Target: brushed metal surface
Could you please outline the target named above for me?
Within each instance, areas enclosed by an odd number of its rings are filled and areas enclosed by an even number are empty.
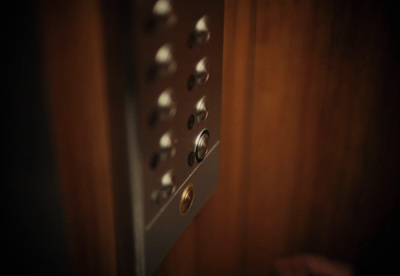
[[[145,233],[146,269],[146,274],[151,275],[163,259],[179,238],[184,231],[212,194],[218,183],[218,169],[220,155],[218,142],[192,175],[184,181],[184,183],[176,193],[160,215],[148,226]],[[190,209],[186,215],[182,216],[179,211],[180,209],[181,194],[188,183],[194,183],[195,198]]]

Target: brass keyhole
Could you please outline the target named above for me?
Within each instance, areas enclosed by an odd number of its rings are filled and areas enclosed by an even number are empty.
[[[194,199],[194,187],[192,183],[191,183],[187,185],[183,192],[181,197],[180,208],[180,214],[182,215],[186,215],[191,207]]]

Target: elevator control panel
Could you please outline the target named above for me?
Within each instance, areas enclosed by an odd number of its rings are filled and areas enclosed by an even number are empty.
[[[132,172],[130,182],[132,197],[130,204],[133,211],[134,253],[136,275],[152,275],[156,269],[212,194],[218,183],[222,73],[224,4],[223,0],[136,0],[134,4],[135,16],[133,22],[135,36],[132,42],[134,54],[133,70],[135,82],[132,95],[127,106],[128,140],[130,151],[129,165]]]

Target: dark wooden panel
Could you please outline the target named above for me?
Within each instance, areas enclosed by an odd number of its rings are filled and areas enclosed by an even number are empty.
[[[160,268],[156,275],[275,275],[274,260],[303,252],[318,254],[343,261],[353,262],[359,253],[361,245],[368,243],[372,236],[391,215],[393,207],[398,203],[399,189],[395,183],[399,182],[399,82],[398,23],[387,3],[367,1],[361,4],[356,1],[226,1],[224,70],[222,155],[220,187]]]
[[[384,2],[366,1],[361,4],[356,1],[251,1],[227,0],[225,4],[224,71],[220,186],[157,271],[155,275],[275,275],[274,262],[277,258],[305,252],[320,254],[335,259],[353,262],[363,245],[368,242],[385,221],[390,221],[394,207],[399,203],[399,111],[399,27],[392,7]],[[117,269],[116,251],[122,254],[122,271],[129,261],[130,250],[124,247],[115,224],[113,200],[113,181],[125,181],[126,167],[120,168],[118,164],[124,165],[123,148],[116,149],[115,145],[124,142],[123,133],[118,133],[118,126],[109,122],[124,115],[109,109],[116,102],[121,105],[122,98],[108,93],[118,88],[122,66],[115,57],[122,35],[113,33],[113,25],[101,26],[108,20],[116,19],[117,10],[107,15],[105,4],[102,13],[98,1],[74,1],[67,3],[44,1],[38,7],[40,14],[46,76],[53,116],[54,136],[66,215],[68,246],[73,271],[84,275],[114,275]],[[107,65],[117,69],[114,73],[107,72]]]
[[[66,234],[72,273],[76,275],[116,275],[116,257],[112,193],[110,132],[104,52],[104,48],[100,9],[98,1],[40,1],[37,7],[40,21],[46,84],[48,91],[52,115],[52,122],[59,178],[62,187],[65,221],[67,225]]]
[[[389,143],[385,140],[398,135],[398,107],[399,99],[398,62],[396,51],[385,8],[381,4],[366,2],[362,5],[349,1],[330,1],[318,4],[310,1],[287,1],[279,3],[260,1],[257,7],[257,30],[252,123],[250,186],[249,200],[250,204],[247,254],[249,261],[248,274],[272,273],[274,259],[296,253],[307,252],[322,254],[332,258],[351,261],[355,258],[358,245],[367,239],[394,201],[393,197],[399,191],[393,183],[399,176],[388,177],[386,160],[391,158],[391,151],[398,148],[397,142]]]
[[[8,30],[12,37],[10,41],[12,46],[6,55],[11,62],[11,68],[7,67],[7,73],[11,76],[12,84],[11,101],[7,101],[7,108],[11,102],[12,109],[11,113],[7,113],[7,121],[11,118],[12,143],[10,148],[12,152],[12,163],[11,180],[4,181],[5,190],[3,203],[6,215],[5,232],[5,246],[3,250],[6,254],[6,264],[14,275],[24,275],[28,270],[40,275],[69,275],[68,264],[66,260],[67,252],[64,233],[65,226],[62,219],[62,211],[61,190],[57,181],[53,142],[50,126],[50,120],[47,95],[42,82],[42,61],[40,57],[39,39],[37,29],[35,2],[24,2],[24,6],[16,2],[7,12],[12,20],[12,24]]]

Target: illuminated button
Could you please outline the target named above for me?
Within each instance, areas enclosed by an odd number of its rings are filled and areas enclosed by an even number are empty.
[[[155,59],[156,65],[156,70],[158,74],[163,75],[167,75],[172,74],[176,71],[177,67],[177,64],[175,59],[173,55],[173,49],[171,44],[165,44],[157,51]]]
[[[204,96],[201,100],[200,99],[196,105],[196,113],[197,121],[200,122],[204,121],[208,116],[208,112],[209,104],[208,99],[205,97]]]
[[[161,137],[160,142],[160,147],[161,149],[160,156],[162,160],[166,160],[170,158],[174,157],[174,156],[176,152],[175,143],[176,145],[176,139],[173,135],[172,132],[167,132]]]
[[[164,175],[161,180],[162,188],[162,194],[163,198],[167,198],[168,197],[175,191],[176,183],[176,177],[172,170],[164,174]]]
[[[183,192],[181,197],[180,208],[180,214],[182,215],[186,215],[190,209],[193,204],[194,198],[194,187],[192,183],[191,183],[187,185]]]
[[[196,158],[197,162],[201,162],[205,157],[208,152],[209,148],[209,144],[210,136],[208,130],[204,130],[198,137],[196,140],[196,144],[195,149]]]
[[[172,6],[170,0],[158,0],[155,4],[153,8],[153,21],[152,23],[154,28],[161,28],[171,26],[175,24],[177,20],[177,18]]]
[[[209,78],[209,63],[207,58],[206,57],[202,59],[196,64],[196,79],[198,84],[203,84],[207,82]]]
[[[162,92],[158,99],[159,117],[160,120],[165,120],[173,118],[175,115],[177,110],[177,106],[176,103],[173,98],[173,91],[170,89],[166,89],[166,90]]]
[[[203,44],[209,41],[210,37],[209,24],[209,20],[207,16],[203,16],[202,18],[197,21],[195,28],[195,38],[197,43],[202,44]]]

